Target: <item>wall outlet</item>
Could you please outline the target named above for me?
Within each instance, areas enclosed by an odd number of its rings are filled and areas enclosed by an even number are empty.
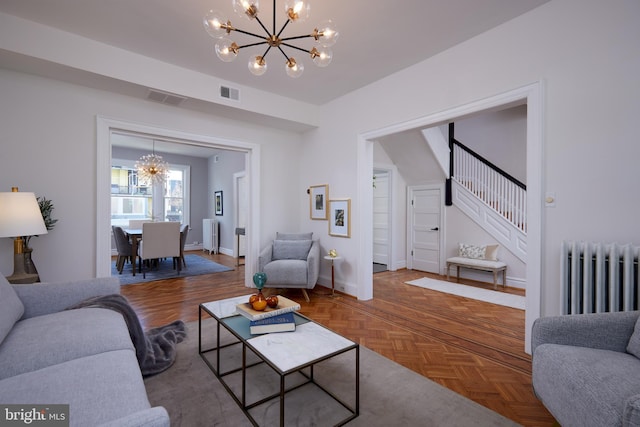
[[[197,241],[193,241],[193,244],[196,245],[200,243],[196,240]]]

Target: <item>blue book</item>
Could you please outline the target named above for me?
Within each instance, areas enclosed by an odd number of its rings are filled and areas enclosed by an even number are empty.
[[[279,332],[286,332],[295,331],[295,323],[294,314],[291,312],[287,312],[279,315],[273,316],[258,320],[252,321],[250,323],[250,331],[252,335]]]

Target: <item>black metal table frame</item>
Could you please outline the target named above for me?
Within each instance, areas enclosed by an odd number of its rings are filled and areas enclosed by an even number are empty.
[[[349,411],[350,415],[335,426],[341,426],[356,418],[359,414],[359,374],[360,366],[359,347],[357,343],[284,372],[277,367],[252,346],[245,339],[224,323],[214,314],[207,309],[204,304],[200,304],[198,326],[199,331],[198,340],[198,347],[200,356],[255,427],[259,425],[249,411],[254,408],[276,398],[280,398],[280,426],[284,427],[285,398],[286,394],[308,384],[313,384]],[[333,393],[314,380],[314,365],[355,349],[355,407],[350,406],[339,398]],[[246,403],[246,389],[247,369],[265,363],[280,376],[280,391],[250,404]],[[220,373],[220,349],[242,344],[242,366]],[[216,321],[216,346],[208,349],[202,349],[202,315],[203,311]],[[242,371],[242,388],[241,397],[238,397],[224,379],[225,376],[236,373]],[[287,389],[285,385],[285,379],[288,375],[298,373],[308,379],[304,382],[293,386]],[[220,341],[221,325],[239,341],[221,345]],[[247,347],[258,357],[260,361],[247,365]],[[215,366],[204,356],[211,352],[216,352],[216,359]],[[295,313],[311,322],[314,321],[305,316]],[[309,373],[303,372],[304,368],[309,368]]]

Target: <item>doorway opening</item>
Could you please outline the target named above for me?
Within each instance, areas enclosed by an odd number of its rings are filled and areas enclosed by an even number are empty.
[[[373,168],[373,147],[376,140],[385,136],[411,129],[425,128],[455,120],[479,112],[523,104],[527,105],[527,131],[526,142],[528,231],[527,236],[527,258],[526,271],[527,283],[525,319],[525,351],[530,352],[531,329],[534,321],[541,313],[542,239],[542,217],[543,160],[542,119],[543,115],[542,92],[542,82],[537,82],[532,84],[481,100],[409,121],[396,124],[358,135],[357,149],[358,153],[358,170],[370,172]],[[358,298],[367,300],[373,298],[372,249],[372,238],[369,233],[360,233],[359,265],[364,266],[358,270]],[[360,207],[358,219],[364,230],[372,229],[372,219],[373,201],[370,175],[361,173],[358,177],[358,190]]]
[[[391,234],[391,199],[390,172],[384,169],[374,168],[373,173],[373,257],[373,274],[389,270],[391,246],[390,238]]]
[[[108,277],[111,272],[111,237],[109,232],[111,217],[111,177],[112,135],[126,133],[145,136],[170,141],[179,145],[227,150],[245,153],[245,163],[247,194],[247,216],[246,220],[248,232],[246,237],[245,284],[249,286],[252,282],[252,274],[256,270],[259,244],[260,226],[258,216],[251,213],[260,211],[260,182],[259,178],[260,148],[258,144],[240,141],[222,139],[210,136],[193,134],[185,132],[118,120],[97,116],[96,190],[96,210],[97,214],[96,223],[96,277]]]

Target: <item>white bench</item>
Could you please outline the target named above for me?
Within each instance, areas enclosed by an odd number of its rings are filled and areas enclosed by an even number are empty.
[[[493,272],[493,279],[494,289],[497,289],[497,278],[498,272],[502,272],[502,284],[504,288],[506,285],[506,270],[507,266],[505,262],[481,259],[477,259],[461,257],[454,257],[447,259],[447,280],[449,280],[450,267],[455,266],[457,269],[457,282],[460,278],[460,267],[465,268]]]

